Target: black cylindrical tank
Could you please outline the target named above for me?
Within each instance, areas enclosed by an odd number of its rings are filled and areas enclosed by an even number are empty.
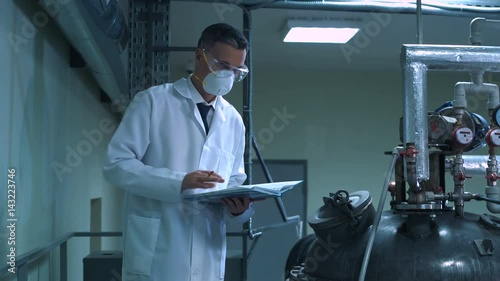
[[[489,215],[479,215],[466,212],[463,218],[456,217],[454,211],[443,211],[435,216],[424,211],[412,214],[396,214],[391,211],[385,211],[382,216],[371,254],[365,280],[372,281],[500,281],[500,249],[494,249],[500,245],[500,219]],[[340,243],[332,241],[331,237],[338,237],[341,233],[335,233],[333,229],[330,238],[323,228],[319,236],[315,229],[317,238],[308,249],[299,272],[296,268],[295,273],[289,280],[312,281],[357,281],[368,240],[372,227],[368,227],[362,234]],[[309,223],[314,230],[314,224]],[[357,214],[364,217],[364,213]]]

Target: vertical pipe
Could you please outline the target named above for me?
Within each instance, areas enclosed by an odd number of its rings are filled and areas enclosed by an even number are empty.
[[[251,30],[250,31],[251,23],[251,12],[245,8],[243,8],[243,32],[249,43],[249,48],[247,54],[246,63],[250,71],[249,72],[246,78],[243,82],[243,121],[246,129],[245,136],[245,151],[244,153],[245,169],[247,176],[247,184],[252,184],[252,137],[253,133],[252,112],[252,82],[253,76],[252,71],[252,61]]]
[[[422,4],[421,0],[417,0],[417,13],[416,11],[417,17],[417,40],[418,44],[423,44],[423,30],[422,11]]]
[[[393,151],[391,161],[381,193],[378,206],[377,211],[367,244],[365,251],[363,260],[358,280],[361,281],[365,281],[365,278],[370,257],[376,233],[380,222],[386,199],[390,180],[394,171],[395,165],[399,157],[400,148],[396,147]]]
[[[268,168],[261,154],[254,136],[252,136],[252,140],[254,151],[261,165],[262,169],[263,172],[266,178],[267,182],[272,183],[273,181],[272,177]]]
[[[455,199],[454,197],[455,212],[455,216],[463,218],[464,214],[464,176],[463,162],[462,155],[463,152],[461,148],[456,156],[454,164],[454,191]]]
[[[60,246],[60,281],[67,281],[67,241],[64,241]]]
[[[16,279],[18,281],[28,281],[28,263],[24,263],[26,264],[23,264],[17,268]]]
[[[252,72],[252,47],[251,24],[251,11],[245,7],[241,7],[243,12],[243,32],[249,43],[249,46],[247,54],[246,63],[250,71],[249,72],[246,78],[243,82],[243,120],[246,131],[245,132],[245,141],[244,164],[247,177],[246,184],[252,184],[252,145],[253,135],[252,112],[252,81],[253,77]],[[247,281],[248,259],[248,240],[246,236],[242,236],[242,248],[241,281]],[[244,224],[244,230],[250,233],[252,222],[250,217],[250,220]]]
[[[427,181],[429,178],[429,164],[428,141],[427,99],[426,87],[427,81],[427,68],[424,64],[418,63],[412,63],[410,64],[405,64],[403,70],[404,88],[403,105],[404,138],[405,148],[407,143],[415,143],[415,147],[418,152],[416,159],[416,181]],[[408,184],[416,186],[418,183],[409,181],[406,173],[407,169],[405,167],[405,179]]]
[[[263,158],[261,154],[254,136],[252,136],[252,142],[254,150],[255,153],[260,163],[263,170],[263,172],[266,178],[269,183],[273,182],[272,176],[271,175]],[[288,218],[285,207],[282,201],[281,197],[276,197],[274,200],[282,218],[283,222],[287,222]]]

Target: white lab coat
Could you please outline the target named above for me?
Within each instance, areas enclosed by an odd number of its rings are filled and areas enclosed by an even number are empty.
[[[225,179],[225,183],[218,184],[216,188],[220,189],[242,184],[246,178],[243,162],[244,140],[244,126],[241,117],[234,107],[221,97],[218,98],[208,136],[206,136],[201,116],[191,96],[195,90],[187,79],[181,79],[174,83],[157,86],[137,94],[134,98],[109,144],[106,164],[104,168],[104,176],[110,183],[126,190],[125,208],[124,249],[122,281],[202,281],[223,280],[224,274],[226,247],[226,231],[225,222],[229,220],[240,223],[247,221],[253,213],[253,208],[249,209],[239,216],[233,217],[222,204],[201,205],[183,200],[180,193],[181,183],[186,173],[196,170],[213,170]]]

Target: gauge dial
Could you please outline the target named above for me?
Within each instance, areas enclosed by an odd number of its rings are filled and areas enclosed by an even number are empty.
[[[456,129],[455,129],[453,133],[454,140],[460,145],[461,145],[465,146],[470,144],[472,141],[474,136],[472,131],[470,128],[466,127],[460,127]]]
[[[429,123],[429,136],[432,140],[436,141],[443,137],[445,134],[447,129],[447,125],[445,120],[438,116],[434,116],[430,118]]]
[[[487,134],[486,139],[489,145],[497,147],[500,146],[500,129],[491,129]]]

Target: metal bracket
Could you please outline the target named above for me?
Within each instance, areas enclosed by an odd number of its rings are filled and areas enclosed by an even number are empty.
[[[480,256],[492,256],[493,254],[494,249],[493,242],[491,239],[482,239],[478,240],[473,240],[473,244],[476,250]]]
[[[131,99],[139,91],[146,89],[150,87],[168,82],[169,70],[169,52],[165,51],[170,44],[169,21],[170,1],[150,0],[146,1],[140,0],[129,0],[130,41],[129,60],[129,92]],[[159,49],[157,46],[163,46]]]

